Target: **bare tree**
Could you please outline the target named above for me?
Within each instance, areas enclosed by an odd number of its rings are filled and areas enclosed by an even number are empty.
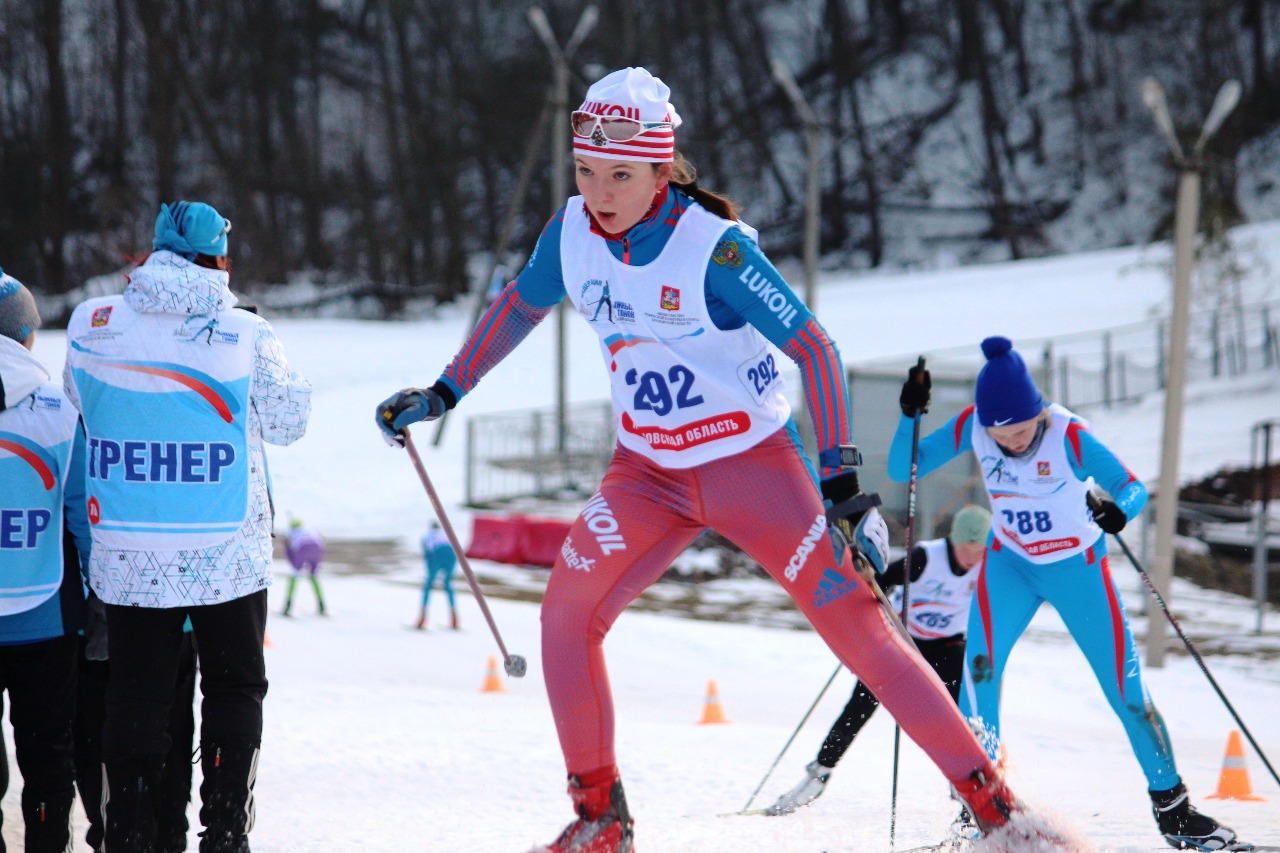
[[[62,0],[40,0],[38,7],[38,24],[46,76],[45,107],[46,127],[44,137],[48,174],[46,190],[42,200],[41,235],[43,276],[42,283],[52,292],[64,292],[70,287],[66,275],[65,246],[68,230],[72,163],[71,122],[68,99],[68,83],[62,58],[64,43],[63,12]]]
[[[154,157],[154,200],[171,200],[177,196],[177,154],[179,142],[179,119],[175,73],[174,47],[177,43],[172,22],[178,7],[167,0],[133,0],[135,13],[143,34],[143,58],[145,73],[145,121]]]
[[[538,123],[552,72],[525,19],[528,0],[224,0],[0,0],[0,264],[46,290],[62,290],[140,247],[157,203],[185,195],[218,203],[236,223],[237,277],[266,286],[307,268],[330,280],[370,280],[392,314],[412,297],[447,301],[466,291],[471,258],[495,246],[524,163],[528,130]],[[1105,185],[1107,206],[1127,205],[1134,162],[1124,151],[1150,135],[1149,119],[1136,103],[1136,79],[1159,74],[1177,114],[1201,115],[1226,75],[1248,81],[1245,101],[1216,139],[1206,174],[1206,210],[1233,221],[1236,153],[1280,123],[1276,74],[1280,19],[1276,0],[1062,0],[597,0],[602,16],[572,68],[575,99],[601,68],[644,64],[671,84],[686,122],[677,139],[711,186],[743,201],[753,225],[792,224],[799,205],[796,122],[769,75],[769,60],[782,52],[831,133],[824,163],[825,251],[864,251],[871,265],[905,260],[940,215],[982,210],[985,230],[963,238],[975,256],[994,246],[1016,258],[1044,248],[1042,225],[1079,200],[1072,190]],[[530,249],[552,203],[544,156],[510,228],[510,245]],[[952,179],[945,211],[936,200],[939,139],[977,140],[977,174],[967,186]],[[1140,239],[1160,226],[1147,211],[1134,211],[1097,241]],[[570,32],[583,6],[575,0],[540,0],[556,32]],[[795,229],[775,229],[770,252],[800,251]],[[563,115],[549,126],[566,133]]]

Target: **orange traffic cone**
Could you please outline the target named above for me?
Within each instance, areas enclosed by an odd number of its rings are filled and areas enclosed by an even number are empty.
[[[729,722],[724,715],[720,702],[716,682],[711,679],[708,683],[703,715],[698,724],[720,724]]]
[[[487,672],[481,692],[505,692],[505,688],[503,687],[498,674],[497,667],[496,658],[492,656],[488,657]]]
[[[1224,760],[1216,793],[1207,796],[1212,799],[1231,799],[1251,801],[1265,801],[1263,798],[1252,794],[1251,787],[1246,766],[1240,731],[1232,730],[1228,738]]]

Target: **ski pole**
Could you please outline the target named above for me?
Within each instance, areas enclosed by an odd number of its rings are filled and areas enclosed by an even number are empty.
[[[1275,781],[1280,785],[1280,777],[1255,739],[1209,670],[1205,662],[1183,630],[1179,622],[1169,609],[1160,593],[1139,561],[1119,534],[1111,534],[1143,580],[1147,589],[1159,606],[1229,712],[1244,734]],[[1091,508],[1095,508],[1099,505],[1098,498],[1090,491],[1087,496]]]
[[[523,656],[509,654],[467,558],[428,475],[406,427],[403,429],[404,445],[422,482],[444,530],[458,558],[459,563],[490,628],[504,659],[504,669],[508,675],[519,678],[525,676],[527,669],[527,661]]]
[[[741,811],[742,814],[749,810],[756,797],[804,725],[844,665],[839,663],[809,708],[760,782]]]
[[[911,569],[914,527],[916,508],[916,490],[918,479],[918,462],[922,415],[922,411],[917,411],[913,418],[913,430],[910,460],[910,469],[907,493],[907,517],[904,541],[906,552],[903,575],[903,598],[900,617],[904,627],[907,623],[909,614]],[[891,791],[890,834],[890,851],[894,850],[896,830],[896,809],[901,728],[895,721]],[[921,354],[917,363],[918,375],[922,374],[925,368],[925,358]]]

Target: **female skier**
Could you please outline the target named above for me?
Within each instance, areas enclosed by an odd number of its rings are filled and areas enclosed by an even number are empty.
[[[1012,649],[1043,601],[1050,602],[1087,658],[1107,698],[1122,723],[1146,778],[1158,828],[1172,848],[1202,850],[1231,849],[1236,833],[1193,808],[1175,765],[1170,738],[1142,680],[1138,652],[1107,559],[1105,533],[1118,533],[1147,503],[1145,486],[1090,432],[1087,423],[1060,405],[1047,405],[1021,358],[1007,338],[990,336],[980,344],[987,361],[977,379],[976,402],[919,442],[918,474],[921,478],[967,450],[977,456],[993,512],[993,526],[969,618],[961,697],[961,712],[980,723],[992,759],[999,753],[999,704],[1002,675]],[[912,367],[901,393],[902,415],[890,449],[889,476],[897,481],[908,480],[915,414],[928,410],[929,372]],[[1087,500],[1091,479],[1113,496],[1090,509]]]
[[[614,710],[603,652],[604,636],[625,607],[667,570],[673,560],[704,528],[714,528],[739,545],[783,585],[837,656],[863,679],[940,768],[986,829],[1002,826],[1017,803],[935,674],[893,624],[862,573],[868,563],[883,569],[888,534],[883,520],[860,496],[851,441],[847,391],[839,354],[826,333],[763,254],[727,199],[695,186],[690,166],[674,151],[679,120],[667,86],[643,68],[625,68],[596,82],[571,117],[577,194],[548,222],[527,265],[489,309],[462,348],[432,387],[403,389],[378,405],[375,419],[390,443],[403,443],[403,428],[450,410],[566,296],[599,336],[618,423],[618,446],[601,486],[571,528],[548,582],[541,613],[544,676],[569,777],[569,793],[578,816],[547,848],[552,853],[626,853],[633,850],[633,823],[623,794],[614,747]],[[802,455],[772,343],[798,365],[812,407],[820,473]],[[829,529],[823,498],[833,503],[837,524]]]

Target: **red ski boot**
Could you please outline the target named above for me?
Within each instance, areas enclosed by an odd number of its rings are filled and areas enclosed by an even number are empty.
[[[990,853],[1024,853],[1028,851],[1056,851],[1060,853],[1095,853],[1095,848],[1074,830],[1051,815],[1042,815],[1028,809],[1015,798],[998,766],[989,763],[966,779],[951,783],[976,823],[982,841],[977,846]],[[965,850],[973,840],[971,836],[965,839]]]
[[[628,811],[622,786],[616,768],[610,766],[582,776],[571,776],[568,791],[574,802],[579,818],[565,829],[557,839],[545,848],[546,853],[634,853],[633,822]]]
[[[968,779],[952,782],[953,787],[961,800],[966,804],[978,827],[984,835],[1006,824],[1014,810],[1019,809],[1019,804],[1005,782],[1002,772],[994,764],[989,764],[984,768],[974,771]]]

